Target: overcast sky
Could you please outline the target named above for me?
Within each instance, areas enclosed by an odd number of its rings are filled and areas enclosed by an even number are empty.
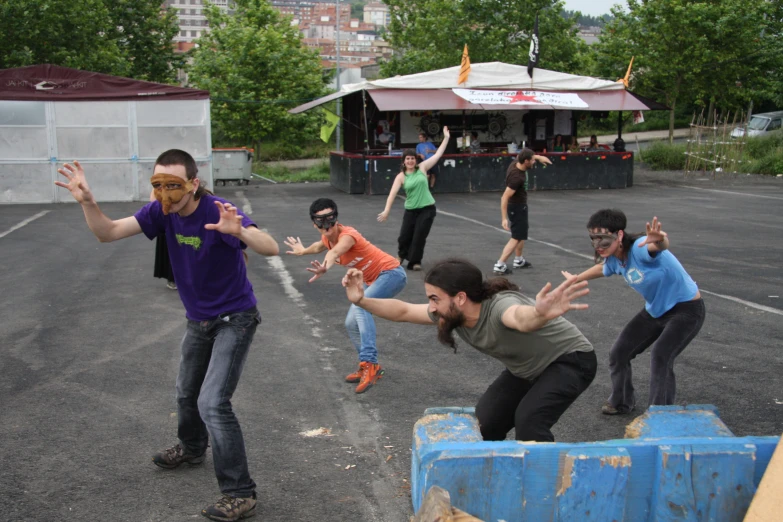
[[[580,11],[586,15],[597,16],[605,14],[610,14],[611,7],[615,4],[627,5],[624,0],[564,0],[565,10]]]

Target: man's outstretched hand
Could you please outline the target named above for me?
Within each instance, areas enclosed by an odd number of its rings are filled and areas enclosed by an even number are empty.
[[[571,310],[580,310],[589,308],[587,304],[572,303],[573,300],[583,297],[589,293],[587,280],[577,283],[577,276],[569,275],[564,282],[552,291],[552,283],[547,283],[536,296],[536,301],[535,308],[539,315],[548,321],[556,318]]]
[[[76,201],[81,204],[89,203],[93,203],[94,199],[84,174],[84,170],[78,161],[74,161],[72,165],[68,163],[64,164],[62,168],[57,171],[68,180],[67,182],[59,181],[54,181],[55,185],[68,189]]]
[[[229,203],[223,203],[216,200],[215,205],[219,208],[220,218],[217,224],[206,224],[204,229],[211,230],[215,230],[224,234],[226,234],[238,236],[242,230],[242,216],[238,214],[236,207]]]

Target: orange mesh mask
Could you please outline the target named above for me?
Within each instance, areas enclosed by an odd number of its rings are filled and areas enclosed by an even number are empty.
[[[154,194],[157,201],[161,203],[164,215],[169,214],[171,206],[180,202],[185,195],[193,190],[193,186],[192,182],[170,174],[156,174],[151,177],[151,183],[154,189]]]

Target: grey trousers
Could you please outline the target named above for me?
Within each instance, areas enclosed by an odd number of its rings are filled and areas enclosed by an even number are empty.
[[[609,365],[612,384],[612,391],[608,403],[622,412],[628,412],[635,407],[635,397],[632,376],[631,360],[651,346],[651,362],[649,400],[649,405],[672,405],[675,399],[676,383],[673,369],[675,359],[699,332],[703,324],[706,313],[703,299],[679,303],[660,317],[654,318],[643,308],[624,328],[611,349]]]

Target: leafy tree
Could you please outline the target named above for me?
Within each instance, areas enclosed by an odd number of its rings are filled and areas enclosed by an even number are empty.
[[[367,2],[363,0],[350,0],[351,10],[351,18],[356,18],[363,22],[363,9]]]
[[[193,62],[189,70],[190,81],[196,86],[210,91],[212,99],[212,121],[216,131],[227,138],[254,146],[258,157],[261,139],[270,136],[284,136],[289,142],[315,138],[321,119],[318,114],[289,115],[287,110],[307,100],[315,98],[324,93],[324,78],[318,54],[303,47],[299,31],[270,6],[266,0],[236,0],[236,12],[232,17],[223,13],[213,5],[205,11],[211,30],[198,41],[198,46],[192,54]]]
[[[578,30],[573,20],[564,18],[561,14],[563,3],[559,0],[529,0],[525,6],[506,0],[420,0],[413,2],[406,0],[384,0],[393,13],[388,33],[389,40],[397,54],[387,62],[381,64],[381,74],[386,77],[428,71],[459,65],[464,44],[468,45],[472,63],[499,61],[521,65],[527,65],[530,40],[537,12],[539,16],[540,57],[539,63],[542,68],[578,74],[585,70],[582,55],[589,52],[586,44],[577,37]]]
[[[781,30],[778,4],[764,0],[661,0],[651,1],[628,0],[628,13],[616,7],[612,12],[615,19],[608,23],[595,47],[596,53],[596,74],[621,77],[631,56],[635,56],[633,84],[634,91],[657,98],[664,97],[667,105],[673,109],[681,102],[716,102],[718,106],[735,109],[750,99],[772,97],[776,91],[774,73],[783,65],[779,51]],[[670,140],[673,134],[674,110],[670,118]]]
[[[179,32],[175,9],[161,9],[161,0],[106,0],[112,21],[108,36],[117,43],[127,62],[125,75],[136,79],[166,83],[176,83],[178,70],[184,66],[184,55],[174,51],[173,39]]]
[[[0,5],[0,68],[18,67],[46,63],[145,80],[173,83],[176,79],[177,69],[182,67],[183,57],[174,52],[172,40],[178,30],[174,10],[161,10],[161,0],[1,0]]]
[[[125,64],[119,45],[109,35],[112,21],[110,13],[103,0],[3,0],[0,4],[0,69],[47,63],[98,72],[113,73],[124,70]]]

